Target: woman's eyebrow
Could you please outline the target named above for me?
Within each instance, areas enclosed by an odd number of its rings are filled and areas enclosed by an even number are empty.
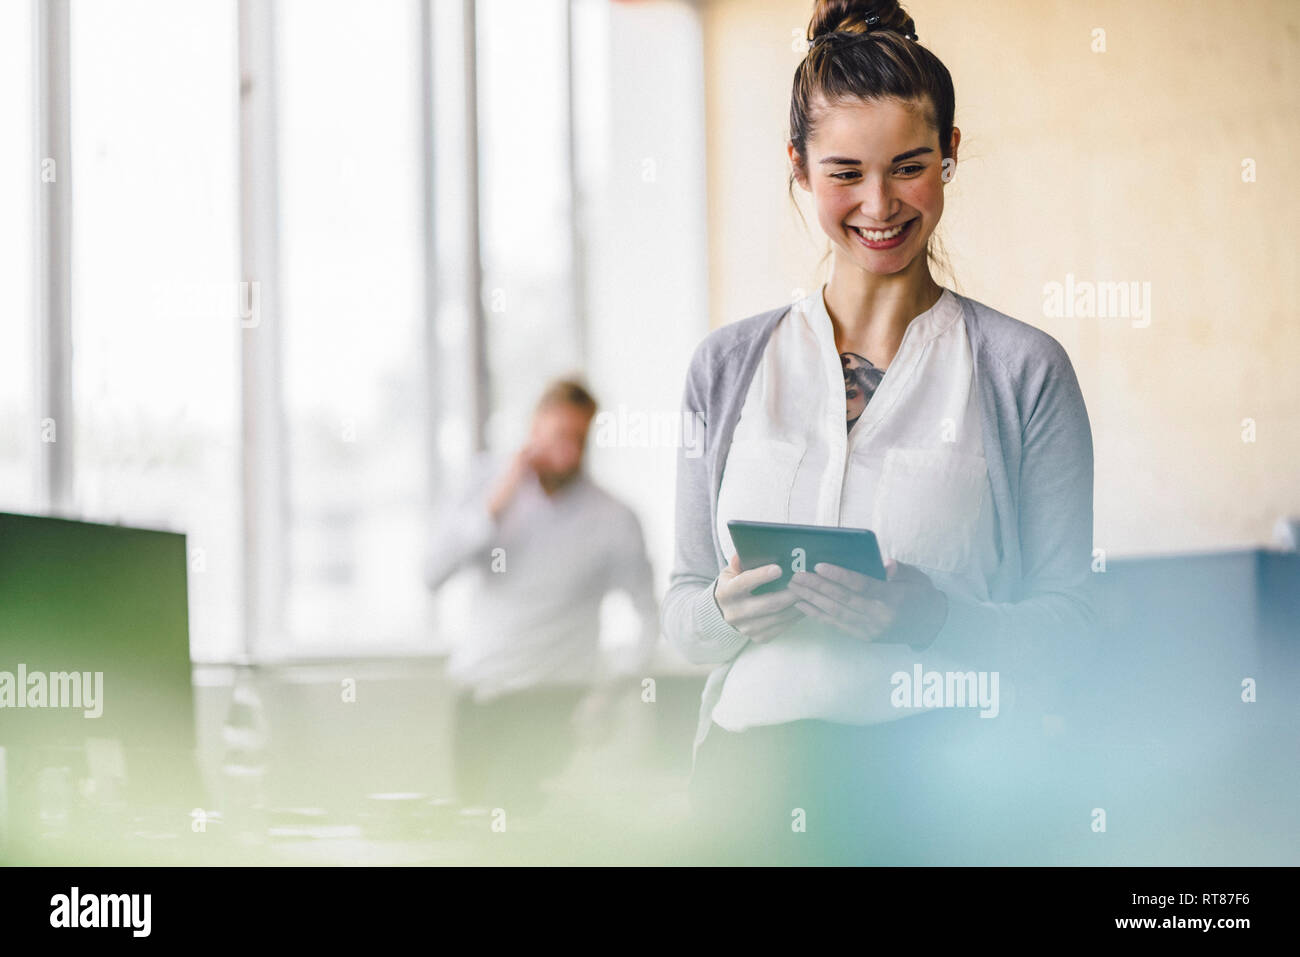
[[[923,146],[904,152],[893,157],[889,163],[893,164],[916,156],[934,152],[932,148]],[[847,157],[830,156],[820,160],[818,165],[827,165],[832,164],[858,166],[862,164],[859,160]]]

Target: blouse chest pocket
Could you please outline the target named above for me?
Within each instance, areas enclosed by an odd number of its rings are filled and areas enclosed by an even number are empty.
[[[873,510],[873,526],[884,554],[901,562],[950,573],[969,565],[973,560],[976,535],[982,510],[989,507],[987,464],[983,456],[943,449],[892,448],[886,451]]]
[[[787,522],[792,487],[806,448],[806,443],[782,439],[739,437],[733,441],[728,450],[719,493],[718,510],[719,526],[725,529],[726,520]]]

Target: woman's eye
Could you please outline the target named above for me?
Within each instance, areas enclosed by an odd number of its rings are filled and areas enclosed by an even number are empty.
[[[920,172],[924,170],[926,166],[919,164],[909,164],[900,168],[895,172],[906,175],[912,175]],[[847,171],[839,173],[830,174],[832,178],[844,181],[854,180],[860,178],[860,174],[854,171]]]

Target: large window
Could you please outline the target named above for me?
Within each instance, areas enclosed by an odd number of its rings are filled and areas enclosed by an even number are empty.
[[[237,256],[237,97],[234,5],[224,0],[113,0],[75,0],[70,21],[72,236],[73,384],[75,504],[87,519],[185,531],[190,554],[191,647],[199,660],[229,658],[239,647],[238,346],[240,315]]]
[[[496,0],[479,4],[480,151],[483,251],[483,291],[492,383],[490,433],[494,445],[520,440],[533,404],[548,377],[577,369],[580,363],[572,266],[573,210],[569,175],[566,0]]]
[[[580,235],[581,202],[603,203],[616,155],[607,50],[611,12],[606,0],[430,0],[301,0],[240,4],[225,0],[71,0],[66,34],[58,17],[34,23],[35,3],[0,3],[0,278],[9,293],[7,318],[0,326],[0,508],[183,531],[190,541],[191,648],[196,661],[231,660],[248,651],[273,656],[443,651],[458,631],[455,588],[434,598],[422,582],[428,526],[441,495],[457,485],[480,437],[503,453],[522,438],[542,384],[557,373],[587,370],[594,349],[619,383],[654,379],[653,371],[622,367],[624,329],[602,345],[586,326],[586,303],[600,297],[626,310],[623,267],[640,259],[639,251]],[[71,212],[69,242],[37,242],[42,189],[57,189]],[[72,344],[65,342],[60,308],[44,309],[39,276],[67,277]],[[39,154],[41,120],[70,138],[70,154],[48,169]],[[64,444],[53,457],[42,443],[42,423],[57,412]],[[474,342],[484,342],[489,386],[481,409]],[[585,274],[576,265],[598,244],[603,259]],[[591,48],[572,56],[569,31]],[[52,93],[36,82],[42,60]]]
[[[415,2],[358,3],[347,0],[288,0],[279,5],[278,37],[280,240],[288,505],[287,631],[296,647],[342,644],[352,651],[414,641],[427,629],[428,600],[420,578],[422,515],[425,504],[424,346],[419,11]]]
[[[40,170],[35,156],[33,97],[32,5],[28,3],[0,3],[0,127],[6,131],[0,142],[0,287],[5,290],[5,317],[0,322],[0,509],[26,511],[37,507],[38,444],[40,440],[40,417],[36,405],[37,344],[32,320],[34,284],[33,279],[34,191],[40,187]]]

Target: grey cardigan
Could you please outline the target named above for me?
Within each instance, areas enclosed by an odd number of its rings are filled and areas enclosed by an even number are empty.
[[[1062,345],[1047,333],[954,292],[963,307],[981,413],[981,426],[994,507],[999,561],[987,603],[949,595],[949,623],[931,648],[979,668],[1043,675],[1092,650],[1097,617],[1092,576],[1094,459],[1090,425],[1076,374]],[[680,446],[677,455],[674,562],[661,610],[665,636],[691,663],[716,664],[703,691],[694,752],[705,739],[728,669],[749,640],[724,620],[714,597],[714,585],[726,564],[716,532],[717,497],[731,439],[756,368],[773,329],[791,309],[786,305],[712,330],[694,350],[685,384],[681,414],[693,417],[703,436],[703,449]]]

